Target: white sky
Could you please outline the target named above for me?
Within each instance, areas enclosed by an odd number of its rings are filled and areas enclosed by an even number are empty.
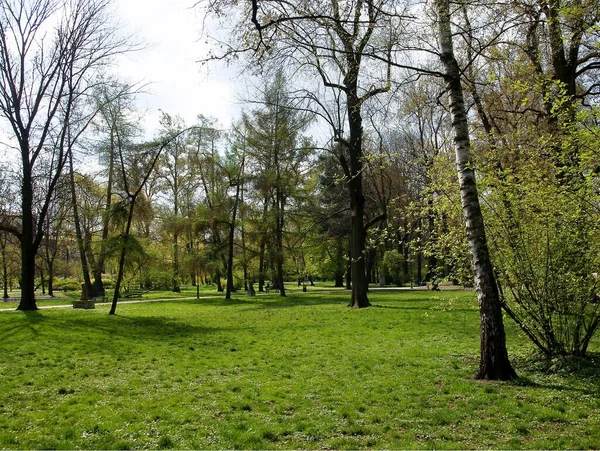
[[[208,49],[201,36],[201,31],[204,19],[197,10],[191,8],[195,0],[115,0],[117,19],[123,26],[125,33],[133,33],[143,42],[150,46],[145,50],[133,53],[119,60],[118,67],[114,69],[120,76],[132,82],[148,82],[152,83],[145,89],[149,92],[140,96],[138,105],[141,111],[146,111],[145,125],[147,134],[153,135],[158,126],[159,109],[173,115],[181,115],[188,125],[193,125],[198,114],[218,119],[220,125],[225,128],[229,127],[232,119],[240,114],[234,98],[234,90],[236,70],[219,63],[210,63],[207,68],[197,61],[208,53]]]

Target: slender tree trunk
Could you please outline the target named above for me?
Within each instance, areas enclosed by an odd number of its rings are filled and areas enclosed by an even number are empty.
[[[349,236],[348,239],[348,258],[346,264],[346,276],[345,278],[346,290],[352,290],[352,256],[351,258],[352,249],[351,251],[352,245],[351,236]]]
[[[135,204],[136,198],[134,195],[131,200],[127,223],[125,232],[122,238],[124,240],[122,244],[123,246],[120,254],[117,278],[115,283],[115,287],[110,311],[109,312],[110,315],[114,315],[116,313],[116,309],[118,301],[120,294],[120,287],[122,282],[124,271],[125,260],[127,247],[127,241],[130,235],[131,226],[133,219],[133,215]]]
[[[284,210],[284,201],[278,186],[276,197],[277,197],[276,206],[276,268],[279,287],[279,292],[280,296],[284,297],[286,296],[284,280],[284,275],[283,266],[284,262],[283,245]]]
[[[264,235],[261,239],[259,250],[259,265],[258,286],[259,284],[258,291],[260,292],[264,292],[265,278],[265,270],[266,266],[265,261],[266,239]]]
[[[242,256],[243,277],[244,281],[244,291],[248,292],[249,288],[248,285],[248,265],[246,257],[245,227],[244,226],[245,219],[244,216],[244,181],[243,179],[241,185],[240,204],[241,234]]]
[[[48,294],[50,297],[54,297],[53,287],[54,267],[53,260],[49,260],[48,263]]]
[[[94,297],[93,290],[89,272],[88,260],[86,254],[86,250],[80,222],[75,185],[75,180],[72,152],[69,151],[69,176],[70,186],[74,225],[75,225],[76,239],[80,256],[82,270],[84,282],[85,285],[90,297]]]
[[[179,236],[176,231],[173,235],[173,277],[172,284],[173,282],[172,292],[181,292],[181,289],[179,277],[179,247],[178,242]]]
[[[3,298],[7,300],[9,296],[8,293],[8,271],[6,253],[7,240],[5,232],[0,232],[0,241],[2,252],[3,287]]]
[[[445,69],[445,77],[449,94],[454,136],[454,144],[463,211],[465,219],[469,248],[474,275],[475,285],[478,297],[481,323],[480,368],[475,378],[493,380],[506,380],[515,378],[516,374],[508,358],[501,307],[498,290],[490,259],[471,156],[471,147],[467,117],[460,77],[461,73],[454,55],[450,21],[449,0],[435,0],[439,24],[439,40],[441,48],[441,59]]]
[[[344,258],[344,251],[343,240],[337,239],[336,242],[336,268],[334,276],[335,287],[344,287],[344,274],[345,270],[346,262]]]
[[[105,294],[105,290],[102,278],[102,275],[105,271],[106,249],[106,243],[109,235],[110,217],[110,212],[112,205],[112,189],[114,177],[115,140],[115,135],[113,130],[111,130],[111,147],[109,156],[108,175],[106,194],[106,200],[103,217],[101,241],[100,246],[100,250],[96,266],[94,268],[93,275],[94,279],[93,286],[93,291],[99,295],[103,296]]]
[[[217,286],[217,292],[223,292],[223,289],[221,279],[221,272],[220,268],[217,268],[215,273],[215,277]]]
[[[39,270],[40,278],[40,284],[42,291],[42,295],[45,295],[46,293],[46,289],[44,273],[42,268],[40,266]]]
[[[234,252],[234,247],[235,229],[237,212],[240,192],[240,183],[238,183],[236,188],[236,192],[231,221],[229,225],[228,248],[227,273],[227,283],[225,299],[231,299],[231,293],[235,290],[234,285],[233,274]]]

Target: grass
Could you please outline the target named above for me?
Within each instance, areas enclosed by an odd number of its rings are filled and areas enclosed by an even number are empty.
[[[293,294],[284,300],[275,295],[251,298],[186,300],[118,306],[117,316],[108,316],[108,305],[92,310],[54,309],[28,313],[10,312],[0,314],[0,448],[15,449],[190,449],[346,449],[369,448],[453,449],[512,448],[591,449],[600,445],[600,381],[596,365],[585,363],[579,373],[570,373],[569,367],[534,364],[528,358],[532,349],[511,323],[507,325],[509,352],[522,379],[511,383],[488,383],[472,380],[478,364],[478,313],[472,293],[405,291],[370,293],[373,307],[359,311],[346,308],[348,293]]]

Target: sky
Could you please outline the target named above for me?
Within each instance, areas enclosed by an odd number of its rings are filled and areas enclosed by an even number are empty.
[[[209,52],[201,33],[204,19],[198,11],[191,8],[195,0],[115,0],[117,20],[122,24],[125,33],[132,33],[148,47],[144,50],[135,52],[120,58],[114,71],[131,82],[151,83],[145,90],[149,92],[140,96],[138,100],[138,107],[145,112],[146,133],[152,135],[158,127],[159,110],[183,117],[188,125],[193,125],[198,114],[216,118],[222,127],[228,128],[233,118],[239,116],[239,110],[235,98],[236,70],[218,62],[202,66],[198,61]]]

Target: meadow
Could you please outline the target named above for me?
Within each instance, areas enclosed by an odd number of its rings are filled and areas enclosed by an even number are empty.
[[[532,346],[510,321],[506,320],[509,352],[520,379],[512,382],[483,382],[472,379],[478,366],[479,322],[475,296],[469,291],[374,291],[369,295],[373,306],[362,310],[348,309],[348,292],[310,293],[292,292],[285,300],[274,294],[251,297],[170,300],[166,302],[119,305],[116,316],[108,316],[108,305],[98,305],[95,310],[55,309],[26,312],[0,312],[0,449],[432,449],[591,449],[600,447],[600,405],[599,340],[593,342],[591,360],[571,362],[534,360]]]

